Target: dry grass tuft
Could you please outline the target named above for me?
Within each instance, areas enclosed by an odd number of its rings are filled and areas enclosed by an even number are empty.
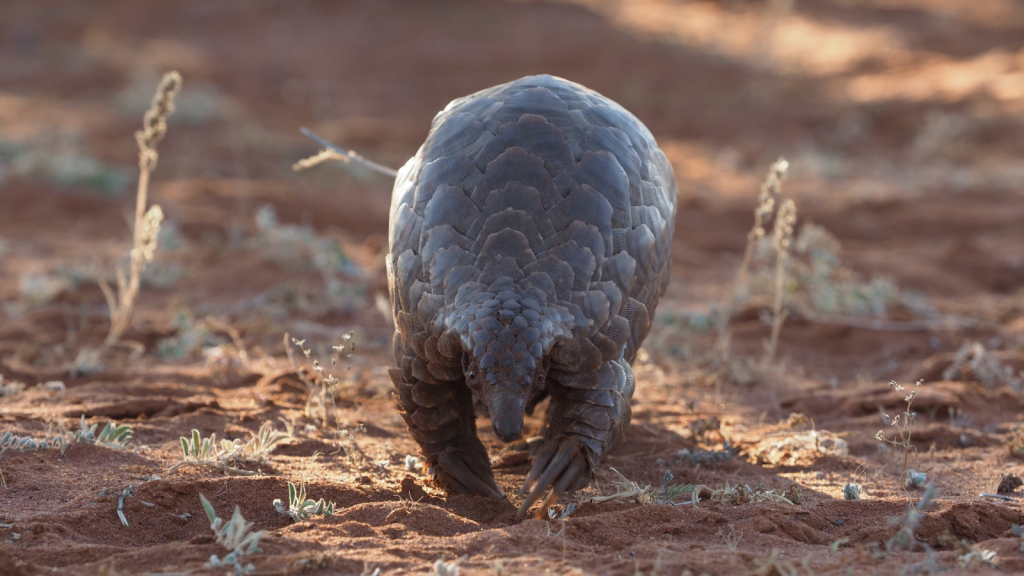
[[[611,482],[617,489],[616,493],[606,496],[591,497],[590,501],[598,503],[620,500],[631,500],[641,505],[670,504],[684,494],[689,494],[693,492],[694,487],[690,485],[670,484],[674,476],[667,469],[659,486],[649,485],[641,485],[627,478],[615,468],[610,469],[619,477]]]
[[[111,327],[104,343],[109,346],[117,343],[130,325],[134,304],[138,294],[141,276],[147,264],[153,260],[163,213],[158,204],[146,209],[150,174],[156,168],[158,157],[156,146],[165,135],[167,130],[166,118],[174,111],[174,100],[182,85],[182,77],[176,72],[170,72],[164,76],[153,99],[150,109],[144,114],[143,129],[134,134],[139,147],[139,160],[140,174],[137,188],[133,246],[129,253],[130,261],[127,274],[119,267],[117,271],[117,294],[103,278],[99,282],[110,311]]]

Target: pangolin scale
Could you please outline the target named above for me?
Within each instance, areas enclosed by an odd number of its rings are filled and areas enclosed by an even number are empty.
[[[387,270],[396,330],[393,345],[397,368],[390,370],[403,418],[422,451],[435,482],[448,490],[501,498],[485,449],[476,434],[474,403],[481,405],[491,418],[494,432],[506,442],[520,436],[525,416],[542,397],[550,396],[541,445],[521,493],[520,517],[547,492],[547,502],[590,483],[595,465],[622,442],[635,381],[630,365],[649,330],[655,307],[669,280],[670,248],[677,202],[677,189],[672,168],[647,128],[620,105],[582,86],[554,76],[530,76],[455,100],[436,116],[426,141],[400,171],[394,186],[390,216]]]

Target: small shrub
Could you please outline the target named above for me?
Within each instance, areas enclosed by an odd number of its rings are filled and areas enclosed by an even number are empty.
[[[1007,494],[1014,493],[1019,487],[1024,486],[1024,479],[1017,475],[1012,473],[1006,473],[1000,475],[999,481],[997,487],[996,494]]]
[[[18,381],[12,381],[6,382],[1,374],[0,377],[0,397],[12,396],[25,390],[25,383]]]
[[[255,569],[252,564],[244,564],[247,557],[262,552],[258,544],[265,531],[249,532],[253,525],[244,519],[238,506],[235,507],[231,520],[226,523],[216,515],[214,508],[204,495],[200,494],[200,499],[204,510],[209,520],[217,542],[230,552],[222,558],[217,555],[212,555],[206,566],[210,568],[231,568],[236,576],[250,573]]]
[[[0,436],[0,453],[7,451],[33,451],[53,449],[58,450],[63,456],[70,446],[78,444],[93,444],[118,449],[125,449],[133,434],[132,428],[127,425],[118,425],[113,421],[106,424],[101,432],[97,435],[98,424],[87,425],[84,415],[80,418],[80,430],[71,433],[62,422],[58,422],[54,431],[49,425],[46,437],[41,439],[29,436],[20,437],[8,432]]]
[[[84,347],[79,349],[74,360],[66,368],[69,374],[73,377],[91,375],[103,370],[104,366],[102,359],[103,355],[103,350],[99,348],[94,348]]]
[[[995,551],[987,550],[969,546],[970,550],[957,557],[957,565],[962,568],[970,568],[989,567],[994,568],[998,567],[998,556]]]
[[[287,509],[281,499],[274,499],[273,504],[278,513],[289,516],[296,522],[308,519],[312,516],[332,516],[335,508],[334,502],[327,502],[322,498],[316,501],[306,498],[305,484],[301,483],[298,488],[289,480],[288,485],[289,501]]]
[[[1024,526],[1015,524],[1014,523],[1011,527],[1013,534],[1021,538],[1023,540],[1020,544],[1019,551],[1024,554]]]
[[[912,468],[907,470],[905,485],[908,488],[912,488],[917,489],[925,486],[927,481],[926,473],[917,471]]]
[[[73,439],[74,443],[80,443],[101,445],[117,449],[124,449],[133,436],[133,429],[128,425],[118,425],[112,421],[107,423],[98,436],[96,432],[98,424],[87,426],[84,415],[82,415],[80,421],[80,431],[76,432]]]
[[[353,333],[346,334],[344,339],[350,343],[333,346],[330,367],[326,369],[305,345],[306,341],[292,338],[286,333],[284,337],[284,344],[289,361],[296,374],[307,387],[308,393],[305,411],[306,417],[319,422],[322,429],[328,429],[333,421],[337,422],[335,398],[341,394],[341,380],[334,374],[342,353],[346,353],[348,359],[352,359],[356,344],[352,341]],[[300,350],[305,358],[312,361],[313,378],[307,376],[308,372],[298,365],[292,349],[293,345]]]
[[[195,356],[206,347],[226,343],[223,339],[215,337],[205,321],[201,320],[197,321],[190,310],[182,309],[176,313],[171,323],[175,331],[174,335],[157,341],[157,352],[160,357],[167,360],[185,359]]]
[[[83,144],[80,132],[53,125],[50,130],[44,130],[42,136],[29,138],[16,141],[0,139],[0,183],[8,175],[53,183],[60,190],[83,191],[111,197],[121,192],[130,179],[129,173],[121,168],[103,163],[93,156]]]
[[[443,558],[437,560],[434,564],[430,573],[430,576],[458,576],[459,571],[458,566],[458,559],[451,562],[446,562]]]
[[[421,458],[413,455],[406,455],[404,461],[404,465],[406,470],[418,474],[422,472],[422,467],[423,463]]]
[[[861,486],[857,483],[852,483],[852,482],[845,485],[843,493],[846,500],[857,500],[861,499],[862,491]]]
[[[1024,427],[1014,429],[1005,444],[1010,454],[1018,458],[1024,458]]]
[[[279,222],[275,209],[270,205],[263,205],[256,211],[255,220],[257,233],[250,244],[267,259],[289,270],[306,272],[313,271],[318,272],[324,281],[325,291],[330,295],[340,295],[345,291],[341,276],[360,279],[365,277],[366,272],[347,256],[336,241],[319,235],[313,227],[307,225],[283,224]]]
[[[278,444],[292,438],[290,433],[276,430],[270,422],[264,422],[257,433],[250,432],[250,438],[244,443],[240,440],[221,440],[218,444],[215,433],[207,438],[202,438],[198,430],[193,429],[190,437],[180,437],[183,454],[182,460],[174,464],[169,471],[173,472],[182,467],[188,466],[221,470],[227,475],[255,475],[255,472],[233,466],[233,464],[252,463],[261,463]]]

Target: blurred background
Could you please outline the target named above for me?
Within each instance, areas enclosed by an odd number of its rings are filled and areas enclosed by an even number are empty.
[[[384,338],[389,332],[383,276],[390,180],[357,167],[329,164],[296,174],[290,165],[317,148],[297,131],[304,124],[338,144],[398,168],[422,143],[434,114],[454,98],[529,74],[550,73],[579,82],[621,103],[649,126],[675,168],[681,196],[674,255],[676,277],[663,309],[699,322],[732,279],[749,227],[757,186],[772,161],[783,155],[792,164],[784,193],[797,201],[802,222],[815,222],[843,247],[842,264],[878,289],[911,291],[931,298],[929,305],[998,315],[1021,291],[1024,267],[1024,6],[1011,0],[804,0],[732,1],[620,0],[403,2],[399,0],[106,2],[3,2],[0,12],[0,292],[3,303],[0,355],[33,365],[67,362],[76,345],[103,335],[105,306],[95,280],[113,277],[114,266],[126,251],[137,170],[133,134],[163,72],[177,69],[185,79],[149,195],[166,213],[156,261],[147,271],[132,336],[150,349],[210,313],[237,320],[255,341],[278,342],[281,328],[296,325],[326,336],[360,326]],[[191,356],[205,345],[194,341],[170,355]],[[57,343],[67,347],[32,351],[26,341]],[[871,313],[886,316],[889,304],[875,302]]]

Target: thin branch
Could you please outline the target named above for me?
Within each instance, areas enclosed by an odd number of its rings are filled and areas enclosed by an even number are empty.
[[[346,150],[335,145],[305,127],[301,127],[299,131],[316,142],[325,149],[316,155],[298,162],[293,166],[293,170],[301,170],[309,168],[327,160],[339,160],[347,163],[353,161],[381,174],[394,178],[398,176],[398,171],[367,159],[354,151]]]

